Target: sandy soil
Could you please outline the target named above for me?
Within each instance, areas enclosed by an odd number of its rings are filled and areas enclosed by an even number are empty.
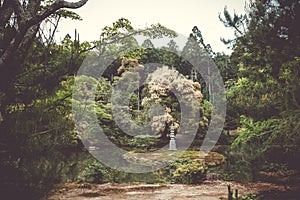
[[[239,195],[244,195],[248,193],[255,193],[253,194],[263,193],[270,197],[265,199],[278,199],[283,199],[282,198],[291,200],[293,199],[297,199],[297,197],[287,196],[290,192],[298,194],[291,194],[299,197],[300,185],[286,186],[288,185],[278,185],[270,183],[251,183],[243,184],[235,182],[217,181],[206,181],[199,185],[168,184],[111,184],[113,183],[96,185],[97,184],[82,184],[72,183],[66,184],[60,189],[55,190],[52,195],[47,199],[52,200],[66,199],[79,200],[114,200],[118,199],[127,200],[200,200],[213,200],[226,199],[227,193],[227,185],[230,184],[233,190],[238,189]],[[284,193],[285,196],[278,197]]]

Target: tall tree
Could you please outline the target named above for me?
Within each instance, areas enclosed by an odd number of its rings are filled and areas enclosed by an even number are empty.
[[[293,108],[299,108],[299,83],[297,83],[299,78],[299,73],[296,66],[299,65],[299,51],[300,47],[299,42],[299,31],[294,28],[295,24],[299,21],[299,1],[289,1],[289,3],[284,1],[262,0],[258,0],[250,5],[250,9],[248,13],[247,18],[244,22],[246,29],[245,34],[236,38],[232,58],[238,61],[239,71],[238,75],[240,79],[236,86],[239,92],[235,93],[239,99],[236,103],[242,103],[241,108],[243,112],[256,118],[267,118],[274,115],[278,115],[282,111]],[[236,25],[232,22],[227,20],[236,17],[231,17],[225,12],[226,23],[234,29],[238,30]],[[260,111],[263,107],[263,112]]]
[[[267,152],[270,156],[275,152],[277,156],[271,156],[268,158],[272,160],[279,160],[290,164],[299,158],[300,125],[299,120],[294,117],[299,116],[300,108],[300,75],[299,71],[300,61],[300,30],[295,28],[300,21],[300,2],[297,0],[286,1],[280,0],[257,0],[250,3],[246,15],[242,16],[231,16],[225,8],[223,23],[227,26],[235,30],[237,38],[233,41],[233,52],[231,57],[237,64],[239,68],[237,81],[230,89],[227,93],[228,99],[235,108],[238,113],[244,115],[241,119],[241,130],[242,134],[236,139],[234,146],[247,155],[250,162],[254,160],[263,160]]]
[[[154,48],[154,45],[150,39],[147,39],[143,41],[142,46],[142,47],[147,48]]]
[[[56,1],[48,0],[44,1],[38,0],[31,0],[27,1],[23,0],[1,0],[0,3],[0,70],[0,92],[2,97],[0,103],[1,112],[5,115],[5,105],[11,100],[7,94],[9,93],[13,86],[13,81],[16,75],[20,72],[23,63],[35,38],[40,26],[41,22],[61,9],[64,8],[74,9],[82,7],[89,0],[81,0],[77,2],[69,2],[62,0],[54,0]]]

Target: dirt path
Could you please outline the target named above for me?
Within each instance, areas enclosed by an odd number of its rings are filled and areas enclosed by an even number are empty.
[[[283,186],[269,183],[254,183],[242,184],[234,182],[218,181],[214,181],[212,182],[205,182],[200,185],[192,185],[174,184],[170,185],[166,184],[139,184],[135,185],[127,184],[103,184],[99,185],[85,184],[74,184],[76,183],[67,184],[61,189],[58,190],[47,199],[52,200],[64,199],[81,200],[114,200],[118,199],[127,200],[189,200],[218,200],[222,197],[227,197],[227,185],[230,184],[233,190],[238,189],[239,195],[244,195],[248,193],[258,193],[272,191],[276,191],[283,194],[288,189],[298,192],[300,188],[300,185],[287,188]],[[274,197],[270,198],[274,200]]]

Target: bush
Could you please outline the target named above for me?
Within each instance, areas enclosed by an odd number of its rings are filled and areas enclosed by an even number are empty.
[[[288,166],[286,164],[272,163],[267,163],[267,162],[263,165],[262,169],[263,171],[270,172],[276,172],[282,170],[288,170]]]
[[[198,184],[202,182],[204,180],[206,171],[206,167],[204,164],[196,162],[192,162],[190,163],[182,164],[178,166],[174,173],[174,176],[175,182],[189,184]]]
[[[94,161],[87,167],[85,169],[83,173],[79,178],[80,181],[92,183],[96,183],[98,184],[103,183],[105,182],[104,177],[105,173],[107,173],[107,171],[106,169],[100,162]]]
[[[129,143],[130,146],[139,149],[149,149],[158,145],[160,141],[158,140],[160,139],[155,136],[145,135],[138,135],[131,139]]]
[[[168,167],[163,170],[165,171],[161,173],[164,177],[168,177],[169,180],[174,183],[192,184],[196,184],[200,183],[204,180],[207,167],[202,163],[197,162],[192,160],[188,158],[184,158],[176,160],[174,162],[170,163]]]

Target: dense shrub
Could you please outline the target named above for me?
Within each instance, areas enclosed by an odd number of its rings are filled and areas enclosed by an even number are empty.
[[[196,162],[192,162],[190,163],[182,164],[178,166],[174,173],[174,177],[175,181],[179,183],[194,184],[198,184],[202,182],[205,177],[206,167],[204,164]]]
[[[159,143],[159,138],[155,136],[145,135],[138,135],[140,136],[136,136],[130,140],[129,145],[134,148],[141,149],[149,149],[149,148],[157,146]]]
[[[99,162],[95,161],[90,164],[90,165],[86,167],[82,174],[79,176],[79,180],[85,182],[96,183],[98,184],[103,183],[105,182],[104,177],[104,176],[107,172],[107,169]]]
[[[165,182],[177,183],[190,184],[196,184],[200,183],[204,180],[207,169],[207,168],[204,164],[194,160],[194,161],[188,158],[182,158],[184,159],[179,159],[172,162],[166,168],[159,170],[156,174],[161,177],[162,181]]]

